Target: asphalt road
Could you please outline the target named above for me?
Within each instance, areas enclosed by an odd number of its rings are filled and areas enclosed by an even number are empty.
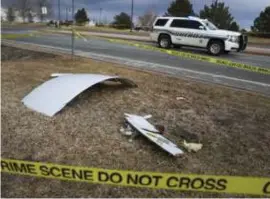
[[[224,55],[220,56],[222,58],[237,62],[244,63],[250,65],[270,68],[270,57],[268,56],[262,56],[239,53],[233,52],[228,55]],[[21,26],[23,27],[3,27],[2,30],[3,33],[19,33],[17,34],[24,33],[28,33],[39,28],[35,27],[25,27]],[[200,54],[204,55],[208,55],[206,51],[207,50],[202,49],[190,48],[185,47],[180,50],[187,52],[191,52]],[[99,46],[98,42],[94,42],[96,39],[91,38],[91,42],[92,41]],[[77,46],[80,50],[81,45],[80,41]],[[48,40],[50,39],[50,35],[44,39]],[[59,36],[52,34],[53,36],[58,38]],[[62,35],[61,35],[61,38],[66,41],[67,40],[64,38],[62,38]],[[64,36],[63,37],[68,37],[70,36],[63,35]],[[101,42],[100,45],[104,46]],[[151,44],[154,46],[157,44]],[[55,38],[51,38],[52,40]],[[67,44],[66,42],[64,43]]]
[[[231,78],[238,80],[243,80],[258,83],[262,83],[267,84],[267,87],[270,86],[270,75],[266,75],[240,69],[229,67],[219,65],[180,57],[173,56],[159,52],[154,52],[123,44],[112,43],[102,39],[93,38],[85,42],[83,39],[75,39],[75,49],[81,51],[79,52],[91,53],[122,58],[130,60],[146,62],[150,64],[157,64],[160,66],[168,66],[167,70],[176,69],[184,69],[193,71],[199,74],[204,73],[215,76],[219,76]],[[71,39],[69,35],[62,35],[53,34],[49,35],[42,35],[30,37],[18,38],[15,40],[25,42],[67,49],[71,49]],[[270,59],[268,56],[248,55],[236,53],[232,53],[228,55],[223,55],[222,58],[238,62],[261,67],[270,68]],[[197,53],[204,54],[204,52],[192,49],[188,50]],[[250,86],[238,86],[248,90]],[[238,87],[237,80],[232,86]],[[267,90],[261,92],[270,92],[268,87]],[[245,82],[239,82],[239,84],[245,84]],[[255,87],[250,90],[256,90],[256,87]],[[223,84],[220,80],[218,83]],[[223,83],[227,85],[231,83]],[[209,79],[210,83],[211,79]]]

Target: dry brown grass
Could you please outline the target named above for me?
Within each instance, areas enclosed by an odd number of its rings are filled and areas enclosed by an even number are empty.
[[[63,164],[116,169],[207,174],[254,176],[270,176],[270,138],[270,99],[259,95],[233,90],[219,86],[210,85],[168,77],[164,75],[142,72],[122,67],[118,65],[85,59],[76,60],[75,65],[66,57],[58,57],[27,51],[16,50],[8,47],[2,47],[2,157],[18,159],[50,162]],[[218,197],[241,196],[235,195],[194,192],[186,192],[120,187],[82,183],[77,183],[2,174],[2,197]],[[94,87],[79,96],[54,117],[50,118],[30,110],[21,103],[21,99],[35,87],[48,79],[50,74],[55,72],[98,73],[123,76],[131,79],[138,84],[138,88]],[[180,137],[184,130],[198,135],[204,145],[203,149],[197,153],[190,153],[181,158],[173,158],[159,148],[143,138],[139,138],[130,144],[120,132],[124,112],[138,114],[153,114],[152,123],[165,124],[168,130],[168,137],[178,144],[182,141]],[[175,100],[180,96],[184,96],[186,100]],[[14,51],[17,56],[10,56]]]
[[[249,43],[256,44],[261,44],[262,46],[265,45],[270,45],[270,39],[268,38],[264,38],[254,37],[250,36],[249,39]]]

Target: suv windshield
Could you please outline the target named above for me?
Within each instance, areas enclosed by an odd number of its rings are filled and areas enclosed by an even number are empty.
[[[218,29],[214,24],[207,20],[205,22],[204,20],[204,24],[211,30],[217,30]]]

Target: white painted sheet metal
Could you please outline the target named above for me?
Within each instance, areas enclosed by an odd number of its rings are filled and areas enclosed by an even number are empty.
[[[45,82],[36,88],[29,94],[23,98],[22,102],[29,108],[36,111],[44,114],[48,116],[53,116],[59,111],[69,102],[79,94],[90,87],[98,83],[110,80],[113,81],[118,81],[124,84],[131,86],[136,86],[136,84],[130,80],[116,76],[109,76],[97,74],[66,74],[62,73],[59,75],[55,75],[56,77],[49,80]]]
[[[143,135],[156,144],[162,148],[166,151],[174,156],[178,156],[184,153],[184,152],[180,149],[173,143],[172,142],[161,135],[157,133],[159,131],[143,117],[142,116],[127,114],[125,114],[127,122],[131,125],[138,131]]]
[[[51,77],[57,77],[65,75],[74,75],[74,73],[53,73],[52,72]]]

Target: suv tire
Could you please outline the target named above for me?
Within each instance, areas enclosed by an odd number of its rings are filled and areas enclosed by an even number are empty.
[[[159,47],[169,49],[171,46],[171,39],[169,35],[161,35],[159,38],[158,45],[159,43]]]
[[[217,56],[224,52],[224,45],[221,41],[215,40],[211,41],[208,45],[208,52],[212,55],[213,55]]]

